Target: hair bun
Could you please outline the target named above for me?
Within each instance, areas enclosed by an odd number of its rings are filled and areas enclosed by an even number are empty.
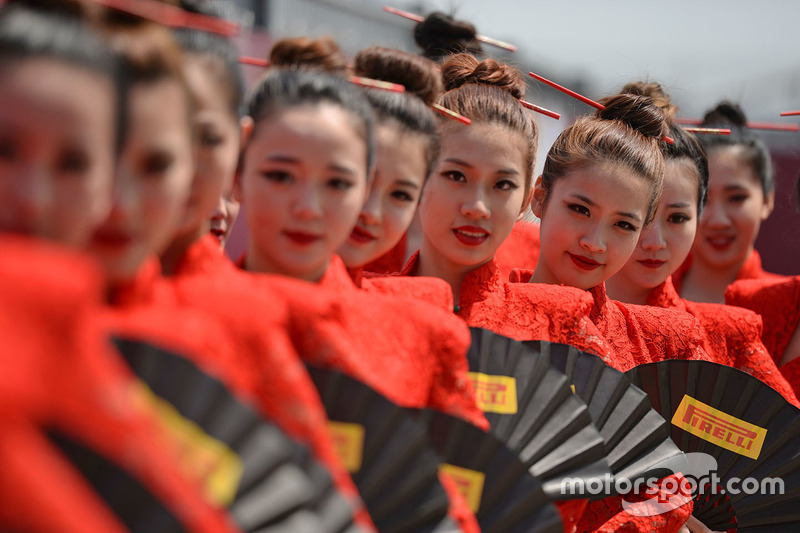
[[[639,81],[626,84],[620,92],[623,93],[642,96],[647,96],[653,99],[655,105],[663,110],[668,127],[673,124],[678,110],[677,106],[671,102],[671,98],[660,84],[655,82],[645,82]]]
[[[596,116],[605,120],[619,120],[645,136],[659,139],[666,135],[667,127],[664,111],[658,106],[650,96],[621,93],[599,101],[604,105],[605,109],[597,111]]]
[[[354,62],[355,75],[403,85],[408,92],[420,98],[428,105],[432,105],[443,91],[442,79],[435,64],[430,60],[418,55],[399,50],[375,46],[361,50],[357,55]]]
[[[432,12],[423,21],[417,24],[414,30],[414,38],[417,44],[422,48],[424,56],[430,59],[437,60],[452,54],[466,52],[477,54],[482,54],[482,49],[477,39],[476,29],[471,23],[456,20],[442,12]]]
[[[743,111],[738,104],[726,100],[721,102],[712,110],[706,113],[703,120],[703,126],[714,125],[731,125],[739,127],[745,127],[747,120]]]
[[[479,61],[468,54],[458,54],[449,58],[441,67],[441,72],[446,92],[468,84],[476,84],[494,86],[507,92],[517,99],[523,98],[526,90],[526,85],[517,71],[509,65],[490,59]]]
[[[313,68],[334,74],[345,74],[348,69],[347,59],[334,39],[325,36],[314,40],[304,37],[281,39],[274,44],[270,52],[269,58],[271,65],[276,66],[300,68]]]

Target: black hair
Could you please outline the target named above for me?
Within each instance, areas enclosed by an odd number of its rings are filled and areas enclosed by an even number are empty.
[[[709,175],[708,164],[706,153],[701,143],[695,135],[686,131],[682,127],[673,124],[670,127],[668,135],[673,139],[673,143],[661,143],[662,152],[666,161],[675,161],[683,159],[688,159],[694,166],[698,173],[698,216],[701,214],[706,203],[707,199]]]
[[[245,89],[244,79],[241,67],[238,61],[238,52],[232,41],[227,37],[205,31],[193,29],[180,28],[173,31],[174,37],[183,50],[186,56],[200,56],[215,62],[220,67],[217,73],[218,82],[224,86],[230,111],[237,117],[242,114],[242,106]],[[201,5],[191,0],[181,0],[180,7],[187,11],[208,16],[218,16],[218,14],[205,4]]]
[[[374,116],[372,108],[364,96],[363,91],[343,78],[317,71],[279,68],[272,68],[258,84],[248,98],[248,115],[254,120],[256,129],[261,121],[285,109],[310,105],[329,104],[335,105],[352,116],[359,127],[362,136],[367,146],[367,169],[373,168],[375,150],[374,129]]]
[[[429,106],[439,98],[443,88],[440,74],[433,62],[423,57],[399,50],[380,47],[370,47],[360,51],[356,56],[353,68],[356,75],[402,85],[406,88],[406,92],[400,93],[376,89],[365,89],[365,95],[373,108],[378,122],[394,124],[403,132],[420,136],[425,143],[426,178],[432,170],[439,152],[440,142],[437,117]]]
[[[740,106],[729,101],[723,101],[705,115],[702,126],[713,128],[731,128],[731,135],[706,135],[701,137],[701,142],[708,155],[715,150],[731,147],[737,147],[741,148],[744,160],[752,168],[759,180],[765,196],[774,191],[774,178],[771,160],[769,152],[762,140],[746,125],[746,118]]]
[[[483,58],[483,50],[478,40],[475,26],[468,22],[457,20],[442,12],[433,12],[415,26],[414,33],[414,40],[422,50],[422,56],[435,61],[442,61],[452,54],[467,53],[479,59]]]
[[[0,69],[20,61],[42,58],[55,60],[79,67],[108,78],[115,89],[115,145],[118,151],[123,142],[126,125],[126,108],[128,85],[119,62],[86,23],[83,12],[75,4],[55,1],[49,4],[34,2],[29,5],[19,2],[11,2],[0,8]]]

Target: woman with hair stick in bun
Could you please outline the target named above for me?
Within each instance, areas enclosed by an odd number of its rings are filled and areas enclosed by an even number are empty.
[[[763,332],[761,338],[776,365],[786,379],[796,395],[800,394],[800,304],[800,275],[784,279],[776,279],[769,277],[758,279],[745,279],[737,281],[728,287],[725,296],[726,304],[747,308],[759,314],[763,321]],[[795,188],[796,202],[800,206],[800,177],[798,177]]]
[[[659,84],[638,82],[626,85],[621,92],[651,96],[666,114],[672,144],[662,143],[661,147],[666,167],[664,186],[654,220],[642,233],[635,251],[624,267],[606,283],[610,297],[623,302],[642,305],[650,305],[687,312],[698,319],[703,327],[703,347],[714,361],[746,371],[780,392],[792,403],[797,405],[796,396],[780,373],[760,340],[761,327],[759,318],[746,310],[712,304],[695,303],[680,298],[675,290],[670,277],[687,256],[694,240],[698,219],[704,206],[708,182],[708,167],[705,153],[698,140],[673,122],[677,110]]]
[[[639,364],[667,359],[709,359],[702,348],[698,321],[682,312],[624,304],[609,299],[605,291],[605,282],[625,265],[635,248],[641,233],[654,217],[663,182],[664,162],[659,145],[666,132],[664,112],[648,97],[620,93],[601,101],[602,107],[595,115],[580,118],[560,135],[549,151],[542,174],[535,184],[532,205],[533,212],[541,219],[541,249],[535,271],[514,270],[511,276],[512,281],[565,285],[588,291],[594,301],[589,316],[611,347],[607,363],[623,372]],[[611,498],[590,504],[578,530],[678,531],[691,514],[691,499],[686,495],[675,495],[676,509],[663,515],[639,517],[628,514],[621,508],[621,498]]]
[[[602,356],[607,355],[607,348],[598,331],[586,318],[591,308],[591,298],[581,291],[569,288],[507,283],[502,277],[494,259],[495,253],[527,206],[529,201],[537,138],[536,124],[518,99],[524,96],[524,83],[513,67],[491,60],[479,61],[468,54],[457,54],[444,62],[441,69],[446,91],[439,100],[440,104],[470,119],[469,125],[443,119],[440,152],[423,191],[419,209],[423,232],[422,248],[411,257],[401,273],[408,276],[428,276],[441,278],[449,284],[456,303],[455,311],[470,327],[481,327],[518,340],[542,340],[567,343]],[[559,506],[565,523],[570,529],[580,517],[585,501],[573,501]]]
[[[111,204],[112,178],[125,124],[126,92],[118,65],[77,2],[46,2],[9,2],[0,9],[0,133],[3,157],[0,166],[0,200],[8,217],[2,220],[3,290],[2,327],[6,345],[0,365],[4,370],[0,384],[0,464],[4,473],[0,478],[0,529],[18,531],[119,532],[127,530],[102,499],[65,457],[54,436],[78,443],[121,468],[162,504],[164,511],[189,531],[234,531],[226,515],[208,503],[197,482],[181,467],[176,445],[159,424],[154,410],[147,405],[124,363],[108,346],[106,329],[102,326],[103,274],[78,251],[85,250]],[[9,233],[25,234],[12,238]]]
[[[700,138],[708,156],[709,170],[709,184],[707,205],[701,218],[691,254],[680,270],[672,276],[676,290],[686,300],[723,304],[725,291],[734,281],[741,279],[785,279],[785,277],[763,271],[759,254],[753,247],[762,222],[768,218],[774,207],[774,181],[770,155],[765,145],[751,129],[747,128],[745,115],[738,105],[725,101],[706,114],[702,127],[731,128],[731,135],[707,135]]]

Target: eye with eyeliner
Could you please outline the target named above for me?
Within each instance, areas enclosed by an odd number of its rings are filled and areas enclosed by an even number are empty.
[[[590,216],[590,212],[588,208],[581,204],[573,203],[569,203],[571,204],[567,204],[568,209],[580,215],[586,216]]]
[[[292,182],[292,176],[287,172],[279,170],[263,170],[259,172],[263,177],[269,181],[280,184],[284,184]]]
[[[327,186],[337,191],[345,191],[353,187],[355,185],[352,181],[342,178],[332,178],[327,181]]]

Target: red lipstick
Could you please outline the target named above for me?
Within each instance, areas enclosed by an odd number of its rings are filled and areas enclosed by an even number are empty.
[[[358,226],[355,226],[352,231],[350,237],[352,240],[360,244],[364,244],[369,243],[377,239],[377,237],[371,233],[364,229]]]
[[[643,266],[650,269],[657,269],[664,265],[666,261],[651,259],[645,260],[639,260],[638,262]]]
[[[310,233],[301,231],[293,231],[287,230],[283,232],[285,236],[289,239],[294,243],[298,245],[308,245],[313,243],[321,239],[320,235]]]
[[[461,226],[452,230],[456,238],[463,244],[470,246],[478,246],[487,240],[490,234],[485,229],[475,226]]]
[[[583,270],[591,271],[596,269],[602,265],[602,264],[588,257],[574,254],[567,252],[575,265],[579,268]]]

